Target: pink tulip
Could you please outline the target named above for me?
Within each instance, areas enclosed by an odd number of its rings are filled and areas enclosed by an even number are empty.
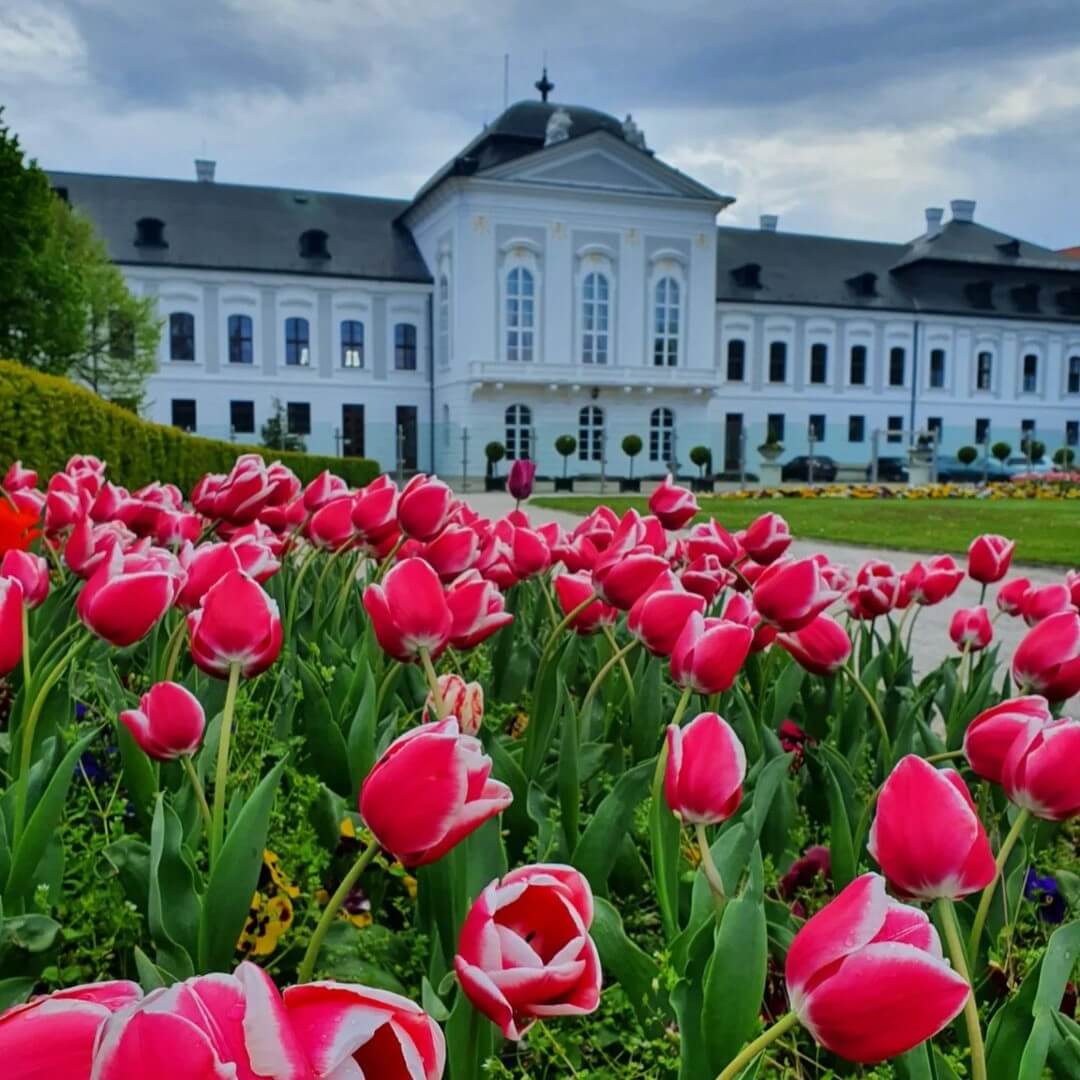
[[[753,603],[762,618],[782,631],[797,630],[808,624],[838,598],[839,594],[826,586],[823,580],[820,565],[813,559],[773,562],[757,580],[753,589]]]
[[[827,615],[819,615],[810,623],[798,630],[777,635],[776,641],[804,668],[811,673],[824,676],[834,674],[847,662],[852,650],[851,641],[843,627]]]
[[[693,526],[688,533],[685,541],[687,557],[692,563],[703,556],[715,556],[723,566],[728,567],[737,561],[743,553],[743,549],[737,540],[713,518]]]
[[[730,688],[749,652],[755,634],[750,628],[724,618],[706,618],[694,611],[677,639],[671,654],[670,668],[673,681],[681,688],[689,688],[700,694],[719,693]]]
[[[409,558],[396,563],[387,574],[382,583],[369,585],[363,592],[363,603],[371,619],[376,636],[383,651],[403,663],[419,658],[421,649],[426,649],[432,658],[436,658],[448,644],[452,627],[452,618],[442,586],[435,571],[421,558]]]
[[[1014,740],[1004,760],[1002,771],[1002,783],[1009,800],[1038,818],[1051,821],[1065,821],[1080,814],[1080,774],[1077,770],[1077,762],[1080,758],[1080,721],[1069,718],[1052,719],[1048,723],[1037,717],[1030,720],[1025,731]]]
[[[135,544],[137,537],[119,521],[93,525],[88,515],[84,515],[72,527],[63,546],[63,559],[70,570],[87,581],[99,567],[110,558],[114,548],[124,552]]]
[[[1071,570],[1066,572],[1066,584],[1070,591],[1070,597],[1073,607],[1080,613],[1080,570]]]
[[[484,693],[480,682],[467,682],[458,674],[444,674],[438,676],[437,681],[446,716],[457,718],[462,734],[470,736],[476,736],[481,729],[484,713]],[[433,693],[429,692],[425,701],[423,716],[424,723],[437,719]]]
[[[587,572],[558,574],[552,581],[560,609],[565,617],[594,594],[591,576]],[[570,625],[578,634],[592,634],[605,625],[612,626],[617,620],[619,610],[596,599],[575,616]]]
[[[654,656],[669,656],[692,613],[703,613],[705,600],[697,594],[686,591],[670,571],[666,570],[660,574],[647,591],[641,595],[630,610],[627,624],[629,629]]]
[[[93,1075],[95,1048],[103,1028],[114,1013],[125,1010],[141,998],[143,990],[136,984],[125,980],[76,986],[33,999],[26,1004],[16,1005],[0,1015],[0,1060],[5,1061],[4,1072],[5,1080],[85,1080]]]
[[[608,506],[600,505],[593,510],[573,531],[573,537],[586,537],[594,549],[598,552],[604,551],[610,544],[619,528],[621,523],[617,515]]]
[[[421,555],[444,581],[451,580],[477,565],[481,548],[481,539],[476,530],[467,526],[451,523],[444,527],[442,531],[424,546]]]
[[[786,552],[792,541],[789,527],[785,519],[778,514],[769,512],[755,519],[739,536],[742,547],[754,562],[765,565],[773,563]]]
[[[303,489],[302,498],[304,507],[309,513],[313,513],[329,503],[343,497],[349,497],[350,493],[347,481],[333,474],[328,470],[323,470]]]
[[[227,573],[206,591],[198,608],[187,615],[193,661],[200,669],[213,676],[226,677],[232,664],[239,663],[241,676],[250,678],[269,668],[277,658],[282,648],[282,627],[276,602],[255,582],[237,569]]]
[[[22,586],[24,602],[31,611],[39,606],[47,597],[50,583],[48,562],[42,557],[30,552],[12,548],[5,552],[0,560],[0,578],[13,578],[18,580]]]
[[[243,572],[260,584],[265,583],[281,569],[280,554],[282,544],[267,527],[260,521],[244,527],[239,531],[230,535],[229,544],[237,555]]]
[[[993,634],[991,622],[986,608],[982,606],[971,608],[960,608],[955,611],[949,624],[949,635],[954,644],[959,648],[973,652],[982,650],[991,642]]]
[[[507,482],[507,489],[511,496],[517,500],[524,500],[529,498],[532,493],[537,466],[533,461],[526,459],[516,459],[511,466]]]
[[[513,796],[508,786],[490,778],[492,762],[477,739],[462,734],[455,716],[409,730],[390,745],[363,782],[360,800],[360,813],[379,843],[407,866],[416,867],[436,861],[477,828],[509,806]]]
[[[75,524],[79,519],[87,514],[96,494],[96,490],[92,493],[85,487],[80,487],[76,481],[66,473],[55,473],[49,480],[45,496],[44,527],[47,534],[51,536],[58,535]]]
[[[968,573],[971,578],[985,585],[999,582],[1009,570],[1016,542],[995,534],[983,534],[974,538],[968,548]]]
[[[231,544],[220,542],[203,544],[196,548],[187,543],[179,552],[179,562],[186,575],[186,579],[177,596],[177,605],[186,612],[197,608],[208,590],[229,572],[242,570],[238,554]]]
[[[996,596],[996,605],[1001,612],[1012,616],[1021,615],[1023,611],[1025,599],[1031,588],[1031,581],[1026,578],[1016,578],[1002,585],[999,589]]]
[[[7,675],[19,665],[22,659],[24,645],[23,636],[23,590],[19,579],[12,577],[0,577],[0,677]]]
[[[677,485],[669,473],[650,496],[648,505],[650,512],[658,518],[665,529],[677,530],[686,526],[699,511],[699,507],[696,498],[690,489]]]
[[[932,606],[952,596],[963,580],[964,572],[958,568],[953,557],[946,555],[931,557],[926,563],[916,562],[905,576],[912,600],[924,606]]]
[[[138,709],[125,710],[119,714],[119,721],[128,729],[135,741],[148,756],[157,760],[165,761],[192,754],[199,748],[205,728],[205,714],[199,700],[186,688],[174,682],[159,682],[141,697]]]
[[[10,494],[20,490],[37,487],[38,479],[38,473],[31,469],[23,468],[21,460],[16,460],[9,467],[0,486]]]
[[[397,532],[397,509],[399,494],[394,482],[388,475],[382,475],[358,491],[353,497],[352,518],[356,530],[368,545],[378,545]]]
[[[700,714],[683,727],[669,725],[666,733],[668,753],[664,783],[665,798],[670,809],[682,822],[690,824],[715,825],[727,820],[736,812],[742,800],[742,786],[746,772],[746,757],[742,744],[729,724],[716,713],[707,712]]]
[[[968,790],[958,773],[950,769],[938,770],[916,755],[907,755],[896,765],[881,788],[867,847],[898,895],[927,900],[945,897],[953,901],[985,887],[995,878],[994,856]]]
[[[1051,615],[1072,610],[1071,592],[1065,583],[1055,583],[1028,589],[1023,597],[1020,612],[1028,626],[1032,627]]]
[[[204,525],[202,517],[196,513],[172,512],[161,510],[158,515],[153,531],[153,536],[156,543],[164,547],[174,548],[186,542],[194,543],[201,537]]]
[[[971,991],[969,985],[943,958],[940,941],[925,912],[889,898],[883,877],[869,872],[856,879],[802,927],[788,949],[785,972],[793,1012],[822,1047],[853,1062],[874,1063],[902,1054],[937,1034],[961,1012]]]
[[[1014,655],[1011,668],[1013,680],[1022,692],[1043,694],[1050,702],[1064,701],[1080,691],[1080,616],[1071,611],[1050,615],[1027,633],[1018,646]]]
[[[452,492],[446,484],[436,478],[419,473],[408,482],[398,498],[397,517],[399,527],[405,535],[421,540],[429,540],[439,533],[448,520],[454,501]]]
[[[502,595],[492,583],[483,579],[474,569],[457,578],[446,591],[445,602],[451,615],[450,644],[457,650],[471,649],[511,622],[514,616],[505,610]]]
[[[629,510],[621,520],[610,541],[598,556],[593,571],[594,588],[606,602],[622,610],[628,610],[669,565],[668,560],[657,552],[653,543],[649,542],[648,527],[635,510]]]
[[[707,605],[712,603],[724,588],[734,581],[734,574],[725,568],[717,556],[705,554],[688,564],[678,577],[685,589],[702,597]]]
[[[979,713],[969,724],[964,736],[963,749],[969,765],[978,776],[995,783],[1001,784],[1005,758],[1015,740],[1027,731],[1033,719],[1043,726],[1049,723],[1052,718],[1046,698],[1036,695],[1006,700]]]
[[[352,519],[353,501],[346,492],[336,498],[325,500],[320,507],[311,513],[305,532],[308,539],[317,547],[325,551],[340,551],[351,545],[357,538]]]
[[[499,1027],[506,1038],[519,1041],[537,1018],[584,1015],[593,1012],[600,1002],[601,974],[598,952],[588,932],[593,919],[593,898],[587,879],[572,867],[550,863],[521,867],[488,885],[473,904],[462,926],[455,963],[459,983],[474,1007]]]
[[[272,485],[264,459],[257,453],[239,455],[229,474],[219,477],[204,477],[192,493],[192,504],[208,518],[224,520],[239,525],[254,520],[271,501]]]
[[[853,600],[861,618],[873,618],[887,614],[897,606],[901,589],[901,578],[894,566],[886,561],[876,559],[867,561],[857,571],[854,588],[850,591],[854,594]]]
[[[445,1040],[439,1026],[412,1001],[389,991],[357,985],[325,981],[289,987],[282,994],[289,1027],[304,1050],[315,1080],[356,1080],[385,1078],[389,1080],[440,1080],[445,1069],[446,1055]]]
[[[553,561],[560,561],[569,572],[574,573],[585,570],[592,572],[600,555],[589,536],[581,535],[570,535],[562,538],[556,545],[551,547]]]
[[[151,549],[147,552],[122,554],[118,548],[113,548],[109,558],[101,564],[81,590],[76,601],[76,612],[84,624],[99,637],[118,647],[129,646],[143,638],[153,627],[173,603],[183,583],[183,573],[175,556],[163,549]]]

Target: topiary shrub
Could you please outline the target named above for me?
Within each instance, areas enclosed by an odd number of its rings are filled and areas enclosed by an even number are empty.
[[[1000,462],[1004,463],[1012,453],[1012,446],[1008,443],[1003,441],[999,441],[992,444],[991,451],[992,456]]]
[[[707,447],[702,445],[698,445],[691,448],[688,455],[691,462],[698,467],[702,476],[705,475],[706,468],[711,465],[711,450]]]
[[[1072,448],[1066,447],[1061,447],[1054,452],[1052,459],[1055,464],[1064,468],[1068,468],[1072,466],[1076,459],[1076,453]]]
[[[486,444],[484,451],[487,462],[487,476],[494,476],[496,472],[496,466],[506,455],[506,447],[500,442],[496,441],[492,441]]]
[[[1024,454],[1033,462],[1041,461],[1045,455],[1046,450],[1045,443],[1037,439],[1029,438],[1022,441],[1021,448]]]
[[[577,441],[575,437],[569,434],[565,434],[557,437],[554,442],[554,446],[556,450],[564,459],[564,463],[563,478],[567,476],[568,463],[569,457],[577,450]]]
[[[629,477],[633,479],[633,468],[634,458],[643,450],[643,442],[640,436],[633,434],[629,434],[622,439],[621,448],[630,460],[629,469]]]
[[[978,457],[978,451],[976,447],[968,445],[962,447],[957,450],[957,458],[963,465],[970,465],[976,461]]]
[[[46,476],[61,469],[73,454],[94,454],[107,462],[112,482],[134,489],[156,480],[172,481],[187,492],[206,472],[226,473],[240,453],[256,452],[269,461],[281,460],[306,483],[327,468],[356,487],[370,482],[380,472],[377,462],[365,458],[339,457],[273,450],[186,434],[179,429],[146,421],[120,406],[104,401],[92,392],[64,378],[41,374],[9,361],[0,361],[0,464],[3,468],[17,458]]]

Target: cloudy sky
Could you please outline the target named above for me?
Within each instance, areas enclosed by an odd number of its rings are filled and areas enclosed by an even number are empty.
[[[510,53],[510,100],[531,96],[545,50],[558,99],[635,116],[658,155],[739,201],[723,217],[733,223],[752,224],[760,212],[779,212],[783,229],[900,240],[919,233],[923,208],[960,196],[978,199],[977,219],[1053,248],[1080,243],[1080,8],[1076,0],[650,0],[545,1],[499,0],[0,0],[0,103],[27,150],[48,168],[188,178],[198,155],[217,159],[220,180],[406,196],[499,112],[503,101],[503,55]]]

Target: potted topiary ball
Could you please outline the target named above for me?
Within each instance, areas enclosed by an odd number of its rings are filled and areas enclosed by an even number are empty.
[[[497,475],[497,464],[504,459],[506,452],[505,446],[501,442],[491,441],[485,447],[485,455],[487,462],[487,469],[485,479],[485,491],[506,491],[506,478]]]
[[[991,448],[991,454],[999,463],[1004,464],[1012,453],[1012,448],[1009,443],[1002,441],[998,441],[993,444]]]
[[[1076,459],[1075,451],[1071,448],[1067,447],[1061,447],[1054,452],[1052,459],[1054,464],[1063,469],[1070,469],[1073,465]]]
[[[577,449],[577,441],[575,437],[566,433],[556,438],[554,444],[556,450],[564,459],[563,476],[554,478],[555,491],[573,492],[573,479],[567,475],[569,459]]]
[[[978,459],[978,449],[973,446],[967,445],[959,448],[956,454],[958,460],[965,465],[971,465]]]
[[[699,475],[691,480],[692,489],[696,492],[712,492],[714,488],[714,482],[711,472],[711,449],[700,444],[691,448],[688,455],[691,463],[698,467]]]
[[[629,477],[619,479],[619,492],[641,492],[641,479],[633,477],[634,458],[643,450],[643,442],[640,436],[632,433],[623,438],[621,445],[622,450],[629,460]]]

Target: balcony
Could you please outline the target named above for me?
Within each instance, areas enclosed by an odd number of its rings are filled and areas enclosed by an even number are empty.
[[[582,388],[624,389],[627,393],[637,390],[672,390],[696,394],[710,393],[716,387],[717,375],[713,368],[671,367],[657,367],[641,365],[613,365],[489,362],[474,362],[468,365],[468,376],[474,390],[508,387],[545,387],[552,391],[575,391]]]

